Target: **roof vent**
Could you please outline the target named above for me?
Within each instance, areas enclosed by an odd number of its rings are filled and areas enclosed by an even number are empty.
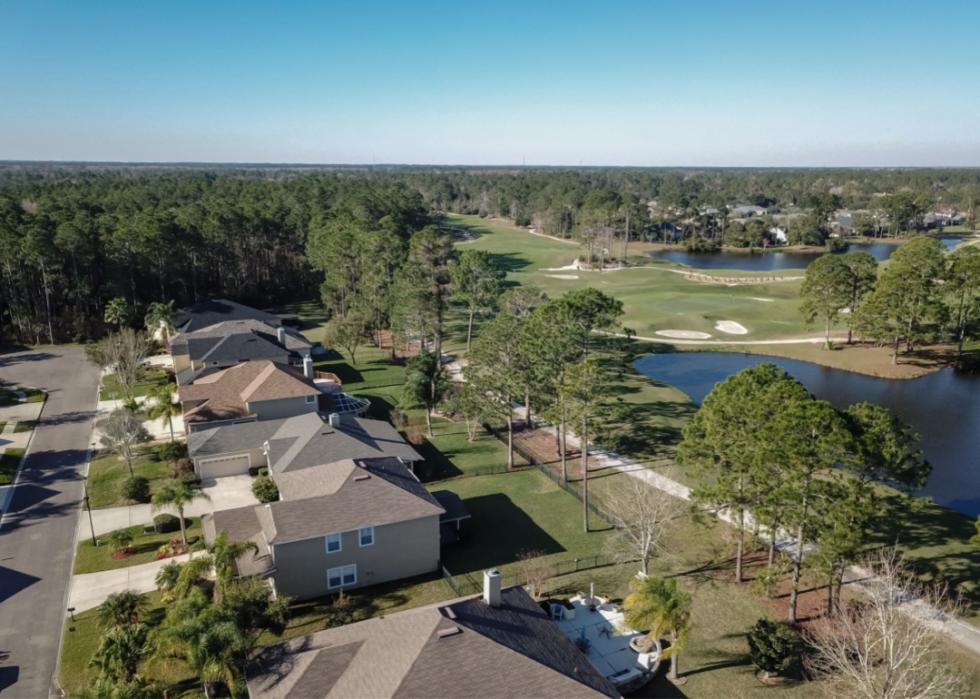
[[[501,604],[501,573],[496,569],[489,569],[484,571],[483,577],[484,583],[483,599],[486,604],[491,607],[499,607]]]
[[[440,630],[436,633],[438,638],[444,638],[460,634],[461,630],[459,627],[454,625]]]
[[[362,481],[367,480],[371,478],[371,474],[362,474],[354,477],[353,481]]]
[[[341,424],[341,417],[339,413],[329,413],[328,419],[329,425],[335,428],[339,428]]]
[[[454,609],[451,607],[445,607],[444,609],[447,617],[452,620],[456,620],[457,616]]]
[[[282,325],[277,328],[277,339],[279,344],[284,346],[286,342],[286,330]]]

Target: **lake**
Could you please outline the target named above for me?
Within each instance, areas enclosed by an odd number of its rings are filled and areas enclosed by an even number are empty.
[[[768,271],[784,269],[801,269],[806,267],[814,260],[826,252],[820,251],[809,252],[799,251],[774,251],[753,253],[741,252],[692,253],[682,250],[663,250],[648,253],[653,259],[668,261],[700,269],[734,269],[748,271]],[[847,252],[861,251],[870,253],[879,262],[888,258],[898,246],[894,244],[884,243],[872,243],[866,244],[852,243],[847,247]],[[949,236],[940,239],[947,250],[952,249],[962,241],[961,237]]]
[[[636,361],[635,368],[650,379],[672,385],[685,393],[699,404],[716,383],[743,369],[769,361],[781,367],[802,383],[816,396],[842,409],[857,402],[867,401],[888,407],[913,427],[922,436],[921,447],[934,468],[928,482],[920,494],[932,496],[937,503],[971,516],[980,515],[980,377],[958,373],[948,368],[915,379],[897,380],[882,379],[830,368],[807,362],[759,355],[709,352],[685,352],[647,355]]]

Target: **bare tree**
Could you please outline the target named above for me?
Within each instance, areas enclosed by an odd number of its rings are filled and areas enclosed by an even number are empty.
[[[520,552],[519,559],[521,574],[532,596],[537,599],[542,595],[545,582],[552,576],[551,565],[544,560],[545,552],[534,550]]]
[[[118,453],[124,460],[128,468],[131,477],[135,475],[133,469],[133,459],[137,445],[149,441],[151,437],[139,418],[131,411],[125,408],[117,408],[106,418],[97,424],[101,432],[101,442],[102,446]]]
[[[646,576],[650,559],[667,551],[669,540],[677,519],[685,510],[682,501],[636,478],[627,478],[625,483],[605,501],[606,514],[616,529],[616,534],[609,540],[613,555],[623,562],[640,561],[640,573]]]
[[[937,623],[955,612],[944,588],[926,585],[918,582],[900,560],[894,550],[883,550],[861,564],[873,575],[863,587],[867,597],[842,614],[823,619],[807,631],[807,640],[813,650],[806,664],[815,675],[825,678],[838,687],[836,695],[866,699],[937,699],[956,696],[964,690],[963,679],[957,671],[942,662],[945,655],[942,632]]]
[[[139,379],[139,370],[144,359],[149,355],[152,344],[146,333],[136,331],[130,328],[123,328],[119,331],[111,334],[93,345],[89,345],[86,349],[89,358],[102,369],[113,372],[120,389],[126,399],[130,400],[134,399],[135,387]]]

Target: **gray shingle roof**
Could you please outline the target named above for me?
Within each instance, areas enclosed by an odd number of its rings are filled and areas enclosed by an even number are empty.
[[[206,541],[213,541],[218,532],[226,531],[230,542],[251,542],[257,545],[257,550],[247,552],[236,560],[236,572],[242,576],[265,575],[273,570],[274,566],[267,538],[263,529],[259,509],[254,506],[245,506],[202,515],[202,526]]]
[[[409,610],[324,631],[263,649],[249,669],[248,686],[253,699],[364,697],[520,697],[565,698],[619,696],[615,689],[584,657],[521,587],[503,590],[501,607],[489,607],[478,598]],[[439,637],[440,630],[458,626],[460,633]]]
[[[273,359],[290,356],[297,357],[310,351],[311,345],[302,334],[291,328],[282,328],[285,334],[285,345],[279,343],[277,327],[266,322],[254,319],[223,321],[194,331],[178,333],[171,341],[171,350],[176,356],[185,354],[195,361],[217,361],[230,362],[264,358]]]
[[[276,315],[232,301],[223,299],[213,299],[213,300],[197,303],[182,310],[175,321],[175,326],[183,332],[189,332],[210,326],[223,321],[249,319],[261,320],[275,326],[281,325],[281,319]]]
[[[441,514],[445,511],[403,464],[394,459],[378,462],[349,460],[273,476],[279,486],[282,500],[266,505],[274,531],[265,531],[268,541],[273,544],[307,539],[337,532],[372,526],[380,526]]]
[[[407,443],[390,423],[373,419],[344,416],[340,425],[334,427],[315,413],[295,418],[283,426],[270,440],[270,470],[276,473],[307,468],[352,459],[369,459],[395,457],[408,461],[418,461],[423,458]]]

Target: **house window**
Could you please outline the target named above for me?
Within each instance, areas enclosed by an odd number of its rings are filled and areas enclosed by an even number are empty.
[[[374,534],[374,527],[368,527],[359,529],[359,543],[360,547],[367,547],[373,545],[375,541]]]
[[[326,551],[328,554],[342,551],[342,539],[340,533],[332,533],[325,536],[326,546]]]
[[[316,402],[317,397],[314,395],[309,395],[311,396],[306,396],[306,398],[305,402],[308,404],[312,404]]]
[[[328,589],[333,589],[356,584],[357,580],[357,573],[356,564],[342,566],[328,569],[327,573],[328,583]]]

